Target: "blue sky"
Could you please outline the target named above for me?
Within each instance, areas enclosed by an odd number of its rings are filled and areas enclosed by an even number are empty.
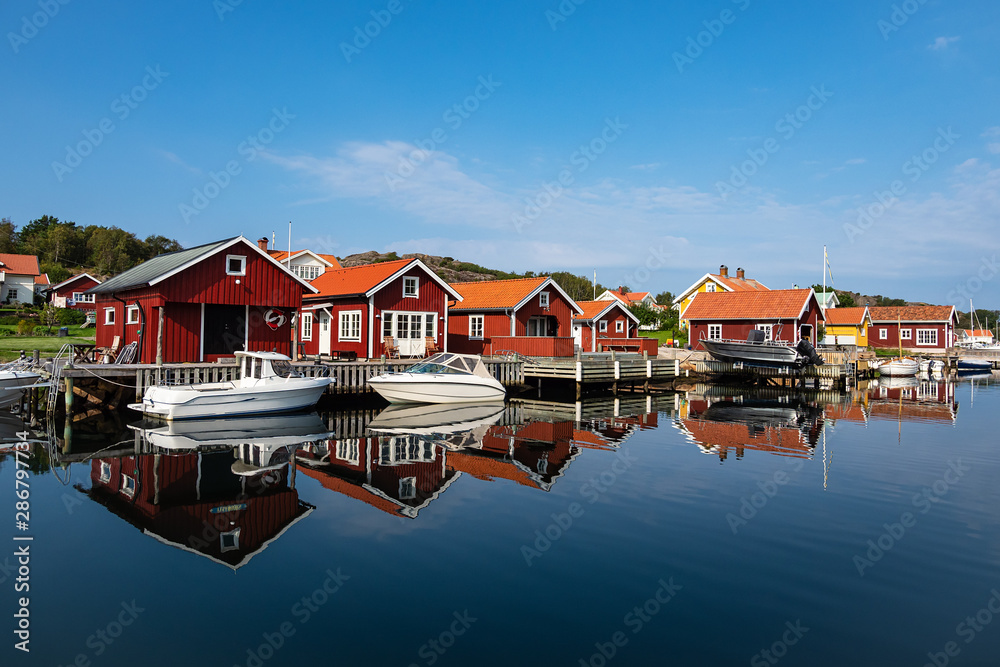
[[[276,233],[279,247],[286,247],[288,220],[294,224],[292,245],[340,255],[371,250],[440,254],[507,270],[567,270],[641,290],[678,292],[723,263],[775,288],[821,281],[823,244],[828,246],[836,287],[936,303],[1000,308],[1000,268],[997,264],[1000,172],[1000,4],[986,0],[812,3],[729,0],[694,2],[511,1],[502,3],[378,0],[281,4],[250,0],[208,0],[155,3],[10,0],[0,10],[3,151],[0,214],[21,225],[46,213],[82,224],[116,225],[140,235],[163,234],[190,246],[241,233],[252,238]]]

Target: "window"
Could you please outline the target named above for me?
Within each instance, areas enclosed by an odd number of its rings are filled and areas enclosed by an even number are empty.
[[[936,346],[938,343],[938,333],[937,329],[916,329],[917,337],[917,345]]]
[[[540,307],[544,308],[548,308],[550,304],[549,296],[550,296],[549,292],[541,292],[539,295],[539,303]]]
[[[246,257],[241,255],[227,255],[226,260],[226,275],[245,276],[246,261]]]
[[[483,339],[484,335],[484,315],[471,315],[469,318],[469,339]]]
[[[886,328],[879,328],[879,339],[882,340],[887,340],[888,336]]]
[[[87,294],[79,292],[73,292],[72,296],[72,300],[76,303],[94,303],[95,294]]]
[[[436,338],[436,326],[437,318],[436,314],[428,313],[425,316],[425,336],[428,337]]]
[[[355,439],[346,439],[336,441],[336,448],[335,457],[339,460],[355,465],[359,464],[359,440]]]
[[[123,494],[129,497],[134,497],[136,486],[135,479],[127,475],[122,475],[121,489],[120,489]]]
[[[624,331],[624,321],[620,320],[619,320],[615,322],[615,329],[616,333],[623,333]]]
[[[543,317],[529,317],[527,324],[527,336],[541,337],[547,335],[547,318]]]
[[[706,292],[716,292],[716,284],[712,282],[708,282],[706,285]]]
[[[392,325],[394,313],[385,312],[382,314],[383,326],[383,338],[392,336]]]
[[[604,320],[603,320],[599,322],[599,331],[600,333],[604,333],[608,331],[608,322]]]
[[[415,477],[407,477],[399,480],[399,499],[404,500],[412,499],[416,498],[416,492]]]
[[[108,483],[111,478],[111,467],[110,463],[102,461],[100,465],[100,481],[104,483]]]
[[[105,325],[115,325],[115,308],[105,308]]]
[[[136,324],[140,323],[139,310],[138,306],[131,305],[126,308],[126,324]]]
[[[302,279],[310,282],[320,276],[323,272],[322,267],[310,265],[295,265],[291,267],[293,273]]]
[[[6,299],[9,301],[18,301],[18,292],[16,288],[9,288],[7,294]]]
[[[302,341],[311,341],[312,337],[313,319],[313,313],[302,313],[302,318],[301,322],[302,326],[301,337]]]
[[[416,277],[403,277],[403,297],[417,298],[419,294],[419,279]]]
[[[901,340],[912,340],[912,329],[900,329],[900,336]]]
[[[765,332],[765,340],[769,341],[773,340],[773,324],[759,324],[754,328]]]
[[[722,340],[722,324],[709,324],[707,328],[708,328],[708,340]]]
[[[223,552],[239,550],[239,542],[240,528],[236,528],[235,530],[227,532],[220,532],[220,551]]]
[[[341,311],[339,317],[339,341],[355,341],[360,342],[361,338],[361,311]]]

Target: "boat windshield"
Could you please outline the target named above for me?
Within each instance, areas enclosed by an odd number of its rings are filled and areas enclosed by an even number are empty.
[[[290,362],[286,360],[277,359],[270,362],[275,376],[284,378],[295,377],[300,377],[301,375],[291,366]]]
[[[431,356],[424,360],[415,364],[407,369],[406,372],[417,374],[468,374],[474,371],[474,367],[470,368],[467,360],[457,355],[446,353],[440,353]]]

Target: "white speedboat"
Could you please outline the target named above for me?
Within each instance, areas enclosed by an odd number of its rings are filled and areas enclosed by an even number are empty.
[[[368,379],[369,385],[390,403],[457,403],[501,401],[505,398],[505,388],[487,371],[480,356],[444,352],[433,355],[401,372],[377,375]]]
[[[919,370],[923,373],[939,373],[943,371],[945,365],[943,361],[934,359],[923,359],[919,361]]]
[[[42,378],[39,374],[26,369],[17,362],[0,367],[0,407],[5,407],[17,402],[23,394],[25,389],[37,383]]]
[[[880,375],[891,376],[915,376],[919,370],[919,364],[915,359],[908,357],[899,357],[884,361],[878,365],[878,370]]]
[[[240,380],[227,382],[184,385],[160,385],[148,387],[141,402],[127,406],[150,416],[167,420],[198,419],[296,411],[315,405],[332,380],[327,377],[303,377],[292,368],[289,357],[274,352],[235,352],[240,367]]]

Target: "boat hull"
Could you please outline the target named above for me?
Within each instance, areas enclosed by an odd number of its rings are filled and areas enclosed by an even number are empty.
[[[239,387],[232,383],[151,387],[146,390],[141,403],[128,406],[149,416],[166,420],[199,419],[299,411],[315,405],[331,381],[330,378],[289,378],[284,382],[248,387]]]
[[[992,369],[992,362],[988,360],[959,359],[956,368],[958,372],[967,373],[977,373],[990,372]]]
[[[894,359],[889,361],[884,362],[878,366],[878,370],[881,375],[897,377],[915,376],[919,370],[919,365],[917,361],[912,359]]]
[[[22,371],[4,371],[0,373],[0,407],[4,407],[16,403],[23,395],[24,389],[34,384],[39,381],[40,375],[34,372]]]
[[[709,352],[712,356],[721,361],[747,363],[752,365],[771,366],[802,366],[805,362],[793,346],[733,341],[708,340],[702,339],[701,343]]]
[[[506,392],[502,385],[493,378],[483,378],[476,376],[398,373],[371,377],[367,383],[385,399],[392,403],[481,403],[504,400]]]

